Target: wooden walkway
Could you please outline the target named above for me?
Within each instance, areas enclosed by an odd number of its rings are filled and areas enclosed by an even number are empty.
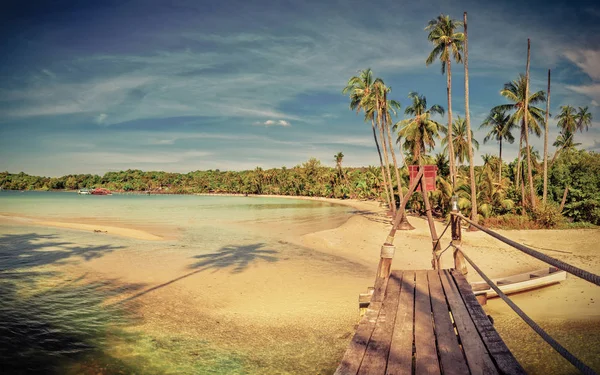
[[[464,276],[456,270],[433,271],[429,270],[413,271],[392,271],[383,298],[374,298],[359,324],[355,334],[335,374],[474,374],[525,374],[523,369],[505,345],[477,300]]]

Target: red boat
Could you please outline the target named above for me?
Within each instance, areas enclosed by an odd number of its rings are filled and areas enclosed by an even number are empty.
[[[112,195],[111,191],[107,189],[101,188],[97,188],[90,190],[90,194],[95,195]]]

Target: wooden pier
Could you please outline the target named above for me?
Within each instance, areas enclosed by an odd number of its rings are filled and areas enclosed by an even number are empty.
[[[335,374],[496,374],[523,374],[524,371],[495,330],[492,323],[481,307],[462,273],[454,270],[421,270],[417,271],[393,271],[389,277],[382,302],[372,301],[366,313],[361,320],[354,336]]]
[[[416,174],[410,173],[410,189],[403,198],[389,234],[381,248],[380,260],[374,284],[369,293],[360,295],[359,306],[367,308],[357,327],[356,332],[335,373],[339,375],[373,374],[404,374],[408,375],[433,374],[455,375],[464,374],[525,374],[524,370],[507,347],[480,305],[470,285],[465,278],[468,263],[498,296],[546,342],[583,374],[597,374],[592,369],[572,354],[546,332],[505,295],[499,288],[461,249],[462,236],[461,220],[512,247],[550,265],[600,286],[600,276],[568,264],[504,237],[463,216],[458,209],[457,196],[453,199],[450,220],[439,237],[434,224],[427,191],[435,188],[435,173],[425,174],[428,169],[421,166]],[[409,199],[420,185],[432,241],[432,270],[404,270],[390,271],[395,251],[394,240],[397,230],[411,228],[400,224],[405,217],[404,210]],[[445,251],[453,247],[454,269],[440,269],[440,258]],[[440,244],[441,238],[449,227],[452,235],[448,248],[442,250]],[[428,168],[435,172],[435,165]]]

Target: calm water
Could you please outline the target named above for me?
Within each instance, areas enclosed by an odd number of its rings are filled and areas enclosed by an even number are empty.
[[[44,220],[89,223],[137,228],[168,236],[168,241],[145,241],[72,230],[29,225],[25,222],[6,221],[0,225],[0,361],[4,373],[260,373],[260,363],[249,363],[242,353],[215,347],[201,337],[168,334],[141,334],[128,329],[142,323],[139,316],[106,301],[124,292],[131,293],[135,286],[125,286],[114,280],[89,281],[89,274],[77,274],[77,266],[83,262],[102,258],[107,254],[131,252],[142,257],[150,257],[163,252],[171,252],[202,257],[224,248],[228,255],[202,264],[215,268],[234,267],[232,271],[243,271],[253,260],[272,261],[274,252],[259,249],[270,248],[291,256],[301,250],[285,241],[286,237],[336,227],[348,219],[351,213],[347,207],[320,202],[286,199],[241,197],[138,195],[82,196],[72,193],[32,192],[4,192],[0,193],[0,215],[15,215]],[[323,259],[324,265],[336,259]]]

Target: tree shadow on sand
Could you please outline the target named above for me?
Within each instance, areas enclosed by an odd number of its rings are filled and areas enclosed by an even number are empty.
[[[232,245],[228,245],[223,247],[216,252],[207,254],[196,255],[192,258],[199,260],[187,267],[195,270],[164,283],[160,284],[136,294],[118,302],[120,304],[131,301],[151,292],[165,287],[169,285],[198,273],[212,269],[215,271],[231,268],[231,273],[237,274],[246,270],[250,264],[259,261],[265,261],[271,263],[278,261],[277,256],[273,256],[279,252],[273,250],[263,249],[265,243],[257,243],[253,244],[236,246]]]
[[[113,281],[89,282],[85,275],[75,278],[63,275],[57,269],[49,269],[45,266],[75,262],[80,258],[86,260],[93,259],[120,248],[112,245],[88,246],[61,241],[56,235],[27,234],[0,235],[0,373],[13,374],[64,374],[67,367],[79,364],[101,362],[98,366],[88,368],[96,374],[101,367],[115,373],[130,370],[123,362],[107,354],[110,347],[106,337],[119,331],[117,327],[132,324],[132,318],[123,311],[105,305],[106,300],[115,297],[124,292],[139,289],[142,285],[124,285]]]

